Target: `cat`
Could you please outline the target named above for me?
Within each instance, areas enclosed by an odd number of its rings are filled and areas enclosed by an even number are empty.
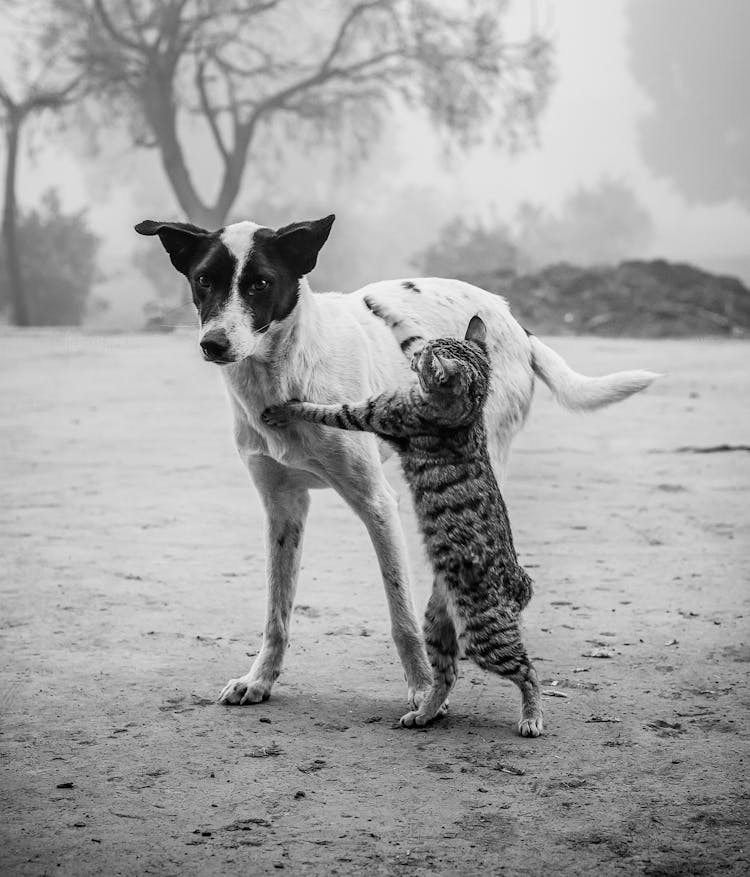
[[[391,327],[418,380],[412,385],[376,396],[355,404],[321,405],[295,400],[265,409],[262,419],[271,426],[283,426],[298,419],[341,429],[373,432],[396,448],[413,500],[417,518],[435,578],[425,615],[424,636],[433,674],[432,685],[419,705],[400,719],[403,727],[424,726],[446,711],[448,695],[457,680],[460,649],[481,668],[511,679],[522,693],[522,710],[518,728],[521,736],[536,737],[544,731],[538,678],[521,638],[518,616],[532,596],[532,581],[517,561],[507,511],[488,454],[483,413],[490,377],[485,325],[479,316],[472,317],[463,340],[452,338],[425,340],[417,328],[365,298],[365,304]]]

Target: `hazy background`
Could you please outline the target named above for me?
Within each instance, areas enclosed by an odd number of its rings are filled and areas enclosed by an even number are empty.
[[[750,290],[731,273],[750,281],[750,0],[97,0],[0,0],[0,655],[0,875],[228,875],[438,874],[679,875],[747,874],[750,491]],[[535,743],[515,736],[518,692],[467,666],[445,721],[426,735],[397,730],[405,691],[374,557],[364,526],[334,491],[314,491],[286,669],[267,704],[226,711],[214,703],[224,681],[241,673],[260,644],[264,597],[263,507],[232,447],[232,416],[219,367],[203,362],[185,280],[173,270],[159,242],[132,230],[144,218],[186,220],[213,228],[242,217],[278,224],[336,211],[338,218],[312,281],[315,288],[352,288],[371,279],[431,272],[463,277],[509,297],[514,315],[584,375],[646,367],[662,375],[647,392],[592,416],[571,417],[541,385],[503,487],[520,559],[536,580],[524,634],[541,673],[548,735]],[[418,607],[433,587],[408,495],[392,459],[385,474],[398,492]],[[246,151],[234,140],[256,119]],[[217,128],[207,127],[200,86]]]
[[[377,136],[366,136],[366,154],[353,150],[350,132],[331,138],[283,136],[251,148],[248,170],[229,218],[276,224],[336,211],[338,220],[314,281],[315,287],[348,289],[382,277],[411,275],[432,267],[456,275],[466,273],[459,257],[445,256],[457,234],[471,240],[478,271],[509,266],[519,272],[562,260],[584,265],[635,257],[683,261],[750,281],[750,221],[748,121],[750,69],[740,42],[750,30],[750,5],[739,0],[563,0],[515,1],[501,15],[508,40],[536,33],[548,41],[552,81],[533,134],[514,151],[498,141],[491,124],[467,147],[438,133],[423,106],[391,101]],[[186,218],[164,176],[156,150],[135,147],[126,125],[118,126],[116,105],[113,118],[91,115],[84,124],[74,112],[63,119],[35,116],[24,129],[19,155],[17,189],[20,212],[38,209],[50,187],[56,190],[62,211],[82,212],[88,226],[100,239],[93,295],[100,306],[87,308],[86,325],[136,329],[144,324],[144,306],[155,299],[174,305],[182,292],[181,279],[171,271],[157,242],[138,237],[131,228],[140,219]],[[180,131],[196,188],[209,199],[219,182],[218,156],[209,135],[192,119],[181,118]],[[14,35],[20,18],[12,3],[1,6],[6,47],[0,70],[9,90],[20,76]],[[286,28],[305,27],[304,16],[287,19]],[[514,260],[502,248],[509,240],[516,251]],[[338,15],[335,3],[324,3],[328,15]],[[497,267],[491,264],[496,241]]]

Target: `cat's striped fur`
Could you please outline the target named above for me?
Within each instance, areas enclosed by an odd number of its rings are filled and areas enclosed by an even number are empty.
[[[532,595],[532,581],[517,561],[506,508],[490,462],[482,413],[489,387],[490,365],[485,340],[485,326],[479,317],[472,318],[464,340],[447,338],[425,341],[414,327],[367,301],[368,306],[391,326],[405,354],[410,357],[419,382],[407,388],[383,393],[357,404],[319,405],[294,401],[265,410],[264,421],[279,426],[291,420],[302,420],[339,428],[373,432],[396,447],[414,502],[416,513],[434,573],[434,587],[426,610],[424,635],[433,673],[433,684],[418,708],[401,717],[403,726],[424,725],[440,714],[457,677],[460,646],[482,668],[513,680],[522,692],[522,712],[518,730],[524,736],[538,736],[542,731],[542,714],[537,676],[522,642],[518,617]]]

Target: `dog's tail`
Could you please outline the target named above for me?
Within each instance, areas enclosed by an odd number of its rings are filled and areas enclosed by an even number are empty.
[[[416,325],[401,316],[395,314],[387,308],[376,302],[369,295],[364,298],[365,305],[374,315],[383,320],[392,331],[406,358],[410,358],[419,349],[425,345],[426,340],[420,333]]]
[[[594,410],[624,399],[648,387],[659,374],[643,370],[624,371],[594,378],[582,375],[570,368],[563,358],[535,336],[529,334],[533,371],[550,389],[558,402],[568,409],[581,411]]]

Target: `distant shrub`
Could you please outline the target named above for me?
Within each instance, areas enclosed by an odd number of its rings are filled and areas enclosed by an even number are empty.
[[[518,266],[519,254],[518,248],[513,242],[509,228],[503,224],[487,227],[477,222],[470,223],[460,216],[442,228],[437,240],[426,248],[415,260],[415,264],[420,273],[427,276],[451,277],[461,279],[467,275],[482,271],[503,270],[515,273]]]
[[[604,177],[590,187],[579,187],[565,198],[556,213],[541,205],[525,201],[520,204],[511,222],[482,223],[476,220],[470,222],[457,216],[442,228],[436,240],[418,254],[414,263],[422,274],[464,278],[469,274],[495,270],[519,272],[536,270],[544,266],[565,261],[583,265],[610,264],[642,253],[653,237],[653,225],[647,209],[640,204],[632,190],[623,181]]]
[[[31,325],[80,325],[91,303],[91,292],[97,277],[96,257],[100,240],[88,227],[85,211],[66,213],[62,210],[57,190],[51,189],[44,194],[40,207],[26,212],[20,219],[18,233],[21,266]],[[0,310],[7,310],[10,303],[10,290],[5,261],[5,249],[0,245]]]

